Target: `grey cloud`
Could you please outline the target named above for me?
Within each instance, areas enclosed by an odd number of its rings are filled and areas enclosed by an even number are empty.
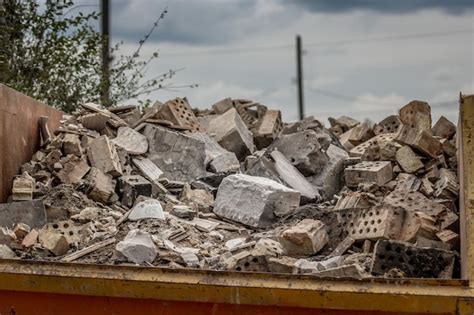
[[[344,13],[356,10],[367,10],[390,14],[395,14],[410,13],[425,9],[439,9],[451,14],[461,14],[474,8],[474,1],[470,0],[295,0],[291,2],[294,5],[300,6],[313,12],[326,13]],[[288,3],[287,1],[281,0],[281,2]]]

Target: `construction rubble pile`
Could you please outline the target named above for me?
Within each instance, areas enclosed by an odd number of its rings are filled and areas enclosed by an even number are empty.
[[[224,99],[206,110],[192,109],[186,99],[177,98],[142,109],[134,105],[107,109],[91,103],[85,104],[72,115],[65,115],[59,129],[51,133],[42,118],[40,129],[42,137],[42,146],[21,169],[21,174],[15,177],[9,202],[0,205],[0,257],[49,261],[184,268],[302,274],[326,277],[459,278],[459,230],[456,126],[443,116],[432,126],[430,105],[421,101],[413,101],[401,108],[398,115],[389,116],[378,123],[360,122],[349,117],[329,118],[330,128],[312,117],[290,124],[283,124],[280,111],[243,99]]]

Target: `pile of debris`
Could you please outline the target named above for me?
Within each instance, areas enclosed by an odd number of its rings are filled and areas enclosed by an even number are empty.
[[[207,110],[192,109],[186,99],[177,98],[142,110],[134,105],[105,109],[93,104],[85,104],[72,116],[65,117],[60,127],[52,136],[42,120],[41,129],[43,144],[30,161],[22,166],[20,175],[13,179],[11,202],[0,205],[0,257],[39,260],[109,264],[138,264],[146,266],[306,274],[322,277],[392,277],[451,278],[459,275],[459,236],[456,126],[442,116],[432,128],[430,108],[426,102],[413,101],[379,123],[362,122],[346,117],[330,118],[330,129],[312,117],[290,124],[284,124],[279,111],[248,100],[224,99]]]

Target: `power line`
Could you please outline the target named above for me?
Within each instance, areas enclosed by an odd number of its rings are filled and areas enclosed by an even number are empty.
[[[469,29],[463,29],[435,32],[411,34],[404,34],[387,36],[383,37],[367,38],[346,39],[326,41],[315,42],[305,45],[305,47],[318,47],[353,44],[387,42],[407,40],[436,37],[441,37],[459,34],[472,34],[474,30],[473,28]],[[267,45],[265,46],[240,47],[216,49],[181,51],[168,51],[161,57],[175,57],[191,55],[208,55],[231,54],[251,53],[288,49],[294,48],[294,45]]]

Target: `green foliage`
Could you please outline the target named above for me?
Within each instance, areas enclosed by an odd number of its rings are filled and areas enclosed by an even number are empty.
[[[14,0],[4,2],[5,17],[4,26],[1,36],[4,56],[6,61],[6,76],[4,80],[6,84],[30,96],[67,112],[71,112],[82,102],[99,102],[101,89],[101,51],[103,40],[101,35],[92,25],[101,17],[98,12],[70,14],[75,8],[73,1],[47,1],[41,5],[37,0]],[[141,49],[168,11],[164,10],[148,33],[140,40],[137,50],[130,56],[123,56],[111,62],[110,71],[110,106],[132,99],[136,99],[153,91],[174,86],[169,81],[176,73],[172,70],[145,81],[144,74],[152,61],[158,57],[157,51],[144,60],[140,55]],[[121,43],[111,48],[110,53],[112,57],[120,48]]]

